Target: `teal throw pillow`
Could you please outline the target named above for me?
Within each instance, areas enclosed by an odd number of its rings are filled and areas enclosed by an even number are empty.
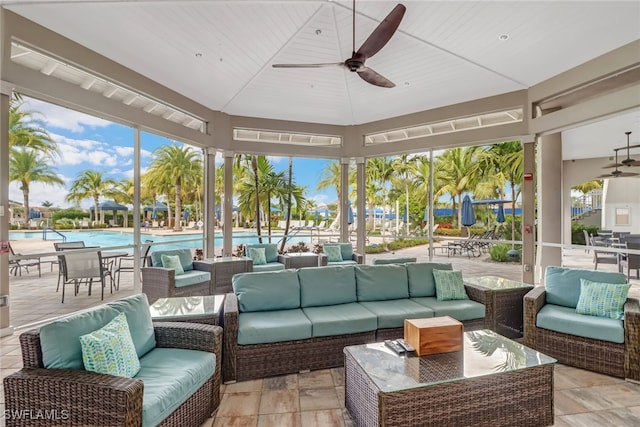
[[[438,301],[453,300],[467,300],[469,299],[465,289],[461,271],[455,270],[441,270],[433,269],[433,274],[436,290],[436,297]]]
[[[323,252],[326,254],[328,263],[329,262],[339,262],[343,261],[341,250],[342,249],[338,246],[326,246],[326,244],[323,248]]]
[[[266,260],[266,252],[265,248],[249,248],[249,256],[252,260],[253,261],[253,265],[264,265],[267,263]]]
[[[175,274],[178,275],[184,274],[184,270],[181,263],[179,255],[164,255],[164,253],[161,257],[162,265],[164,268],[173,269],[175,270]]]
[[[80,336],[83,361],[85,370],[99,373],[132,378],[137,374],[141,367],[130,332],[125,314],[121,313],[110,322],[102,328],[88,334]]]
[[[595,282],[582,278],[580,294],[576,310],[577,314],[583,314],[620,320],[624,320],[624,305],[627,299],[627,295],[631,285],[629,284],[621,284],[603,283]]]

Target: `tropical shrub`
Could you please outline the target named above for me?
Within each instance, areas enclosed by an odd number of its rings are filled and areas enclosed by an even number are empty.
[[[489,254],[492,260],[498,262],[508,262],[512,261],[507,252],[513,248],[510,244],[498,244],[490,247],[489,250]],[[521,248],[517,246],[514,249],[518,251],[520,260],[521,256]]]
[[[588,234],[596,235],[599,228],[597,226],[585,225],[573,222],[572,225],[572,232],[571,243],[577,245],[586,245],[584,233],[584,230],[586,230]]]

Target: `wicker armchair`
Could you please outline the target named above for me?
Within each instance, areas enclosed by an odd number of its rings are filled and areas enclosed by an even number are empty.
[[[546,291],[544,286],[538,286],[526,294],[524,300],[524,344],[530,347],[557,359],[560,363],[612,376],[640,381],[640,315],[640,305],[638,299],[628,298],[624,309],[624,342],[620,344],[602,340],[587,338],[537,327],[536,322],[537,314],[546,303]]]
[[[119,377],[79,370],[44,369],[38,329],[21,333],[20,340],[24,368],[4,378],[5,410],[17,412],[32,409],[57,416],[60,423],[65,425],[120,426],[140,426],[142,421],[143,382],[134,378]],[[190,349],[216,353],[216,367],[214,375],[167,418],[162,422],[161,426],[201,426],[219,406],[221,376],[222,328],[211,325],[163,322],[154,324],[157,347]],[[7,427],[20,426],[46,426],[56,424],[52,419],[27,417],[22,419],[14,417],[5,419]]]

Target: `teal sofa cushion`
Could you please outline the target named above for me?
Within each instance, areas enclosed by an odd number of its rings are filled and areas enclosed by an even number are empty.
[[[285,269],[285,265],[279,262],[272,262],[268,263],[259,265],[253,265],[253,271],[255,272],[272,271],[278,271],[283,270]]]
[[[155,333],[153,327],[150,313],[148,300],[146,294],[136,294],[138,295],[129,296],[113,302],[107,303],[107,305],[126,315],[129,328],[137,354],[139,358],[151,350],[156,347]]]
[[[81,345],[79,337],[100,329],[116,317],[120,312],[114,308],[104,305],[97,308],[77,313],[44,325],[40,329],[40,339],[44,368],[49,369],[71,369],[84,370]]]
[[[623,320],[619,320],[593,316],[580,314],[576,313],[574,308],[567,307],[551,304],[545,304],[538,313],[536,320],[537,327],[562,333],[594,339],[617,343],[624,343],[624,327]]]
[[[552,266],[548,266],[545,271],[545,279],[544,283],[546,292],[546,303],[551,304],[559,305],[572,308],[576,308],[580,294],[581,284],[580,279],[584,278],[593,282],[622,284],[627,282],[626,275],[622,273],[591,270],[586,270]]]
[[[278,252],[276,243],[258,243],[254,244],[246,244],[246,250],[247,256],[249,248],[265,248],[265,257],[266,263],[274,262],[278,262]]]
[[[157,267],[163,267],[162,259],[162,255],[178,255],[180,259],[180,262],[184,271],[185,272],[193,270],[193,257],[190,249],[180,249],[166,250],[154,251],[150,254],[152,266]]]
[[[399,258],[378,259],[374,259],[372,264],[375,265],[396,264],[413,263],[415,263],[418,259],[414,257],[397,257]]]
[[[340,249],[342,257],[342,261],[349,261],[353,260],[353,248],[351,243],[326,243],[322,246],[325,247],[332,246],[336,246],[340,247]]]
[[[341,261],[331,262],[327,261],[327,264],[331,266],[342,266],[357,265],[357,262],[354,260],[345,260]]]
[[[300,289],[296,270],[284,270],[280,271],[270,271],[262,272],[240,273],[233,276],[232,281],[232,285],[234,292],[237,296],[240,312],[246,312],[280,310],[294,309],[300,307]]]
[[[401,265],[388,264],[379,266],[365,265],[359,265],[355,267],[357,292],[358,302],[367,301],[376,301],[398,299],[405,299],[409,297],[407,274],[405,266]]]
[[[413,298],[418,297],[436,297],[436,289],[433,274],[433,269],[442,270],[452,270],[452,265],[449,263],[410,263],[406,265],[408,279],[410,296]]]
[[[316,337],[358,333],[370,331],[375,331],[377,328],[378,320],[376,315],[359,304],[360,303],[353,303],[316,307],[307,307],[302,309],[305,314],[312,324],[312,336]]]
[[[434,317],[434,313],[432,309],[419,304],[408,299],[396,299],[398,300],[376,301],[360,302],[360,304],[368,310],[376,314],[378,321],[377,329],[390,328],[399,328],[404,326],[404,319],[421,318],[425,318]]]
[[[238,317],[238,344],[242,345],[268,343],[296,340],[311,338],[312,334],[312,326],[311,322],[304,314],[301,309],[294,309],[290,310],[281,310],[261,312],[250,312],[240,313]]]
[[[483,318],[485,317],[485,305],[472,300],[454,300],[440,301],[435,297],[421,297],[417,298],[411,298],[410,300],[434,310],[434,316],[449,316],[457,320],[462,321]]]
[[[155,426],[169,416],[208,380],[215,373],[216,358],[214,353],[193,350],[173,348],[155,348],[140,359],[141,369],[134,378],[144,381],[142,416],[142,427],[148,427]]]
[[[210,281],[211,279],[211,274],[206,271],[196,270],[192,270],[180,275],[175,275],[175,287],[178,288],[197,284]]]
[[[353,266],[331,266],[329,267],[312,267],[299,269],[297,273],[301,290],[301,307],[324,306],[356,302],[356,287],[355,270]]]

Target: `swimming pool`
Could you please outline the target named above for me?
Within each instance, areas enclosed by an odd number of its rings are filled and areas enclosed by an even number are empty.
[[[63,241],[62,235],[66,237],[66,242],[79,241],[84,241],[86,246],[97,246],[104,247],[133,245],[133,233],[112,230],[98,230],[76,231],[57,230],[46,232],[46,241]],[[155,243],[164,242],[169,243],[174,242],[171,248],[202,248],[203,235],[198,234],[163,235],[145,234],[140,236],[142,241],[149,239]],[[257,233],[249,232],[233,232],[233,245],[258,243]],[[43,240],[43,231],[26,232],[12,231],[8,234],[10,240],[32,239]],[[311,244],[311,235],[297,235],[289,240],[290,244],[297,243],[301,241]],[[216,234],[214,244],[215,248],[221,248],[223,244],[223,238],[222,234]],[[284,234],[272,234],[272,243],[278,243]],[[179,242],[181,240],[189,240],[191,239],[199,239],[195,241]],[[263,235],[263,242],[268,242],[267,237]]]

